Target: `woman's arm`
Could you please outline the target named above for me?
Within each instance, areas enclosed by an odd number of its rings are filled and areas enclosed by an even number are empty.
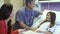
[[[43,34],[52,34],[52,32],[46,32]]]
[[[35,32],[44,33],[44,31],[40,30],[38,30]]]
[[[41,25],[40,26],[36,31],[39,32],[46,32],[50,24],[50,22],[45,22],[47,23],[44,23]]]

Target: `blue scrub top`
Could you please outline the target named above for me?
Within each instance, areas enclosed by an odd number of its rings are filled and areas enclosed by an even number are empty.
[[[16,13],[16,21],[20,21],[19,22],[21,21],[26,25],[30,27],[33,25],[34,18],[39,16],[40,14],[40,12],[33,10],[34,9],[29,10],[25,7],[23,8]],[[19,29],[20,28],[19,23],[16,22],[15,24],[15,28]]]

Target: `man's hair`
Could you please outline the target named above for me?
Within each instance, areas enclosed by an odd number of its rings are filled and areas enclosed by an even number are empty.
[[[25,0],[26,6],[29,2],[30,3],[34,0]]]
[[[0,9],[0,20],[3,20],[8,19],[12,11],[13,7],[10,3],[5,3],[5,5],[4,3]]]

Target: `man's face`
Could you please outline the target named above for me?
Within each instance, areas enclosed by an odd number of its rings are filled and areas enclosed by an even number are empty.
[[[28,7],[32,9],[35,5],[35,0],[34,0],[30,3],[28,3]]]

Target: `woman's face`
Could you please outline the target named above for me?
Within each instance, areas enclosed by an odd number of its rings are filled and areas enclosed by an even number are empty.
[[[46,20],[49,21],[51,20],[51,16],[49,12],[46,17]]]

